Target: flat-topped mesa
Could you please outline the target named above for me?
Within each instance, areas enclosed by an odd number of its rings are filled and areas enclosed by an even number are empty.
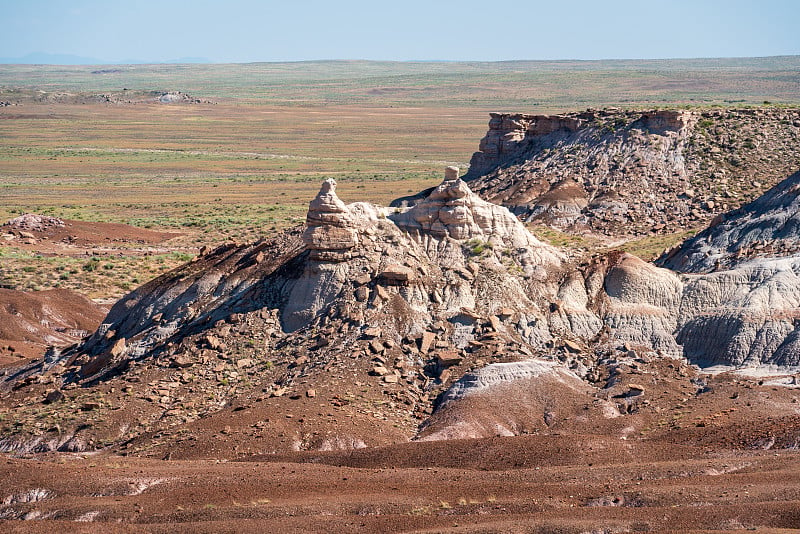
[[[663,135],[668,132],[677,132],[687,127],[693,120],[694,116],[692,112],[685,110],[651,110],[653,111],[644,112],[639,120],[634,122],[632,126],[641,128],[651,133],[657,133]]]
[[[353,217],[345,204],[338,197],[335,192],[336,181],[329,177],[324,181],[318,194],[310,203],[307,218],[307,227],[302,236],[303,241],[310,253],[310,259],[320,261],[329,261],[334,262],[347,260],[350,256],[350,250],[358,245],[358,236],[354,226]]]
[[[479,151],[474,153],[465,180],[471,181],[500,167],[530,158],[529,150],[556,149],[565,142],[575,143],[583,132],[592,131],[595,138],[619,129],[624,124],[629,128],[660,135],[676,135],[692,122],[693,112],[681,110],[656,110],[641,112],[610,109],[606,110],[593,110],[565,115],[541,115],[490,113],[489,129],[480,142]]]

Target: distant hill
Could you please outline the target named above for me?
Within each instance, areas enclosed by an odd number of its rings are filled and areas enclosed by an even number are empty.
[[[762,105],[764,101],[782,104],[800,104],[800,56],[777,57],[752,58],[649,60],[468,62],[317,61],[233,64],[197,64],[199,58],[181,58],[174,61],[193,65],[145,64],[130,59],[124,71],[100,81],[84,64],[109,64],[101,61],[77,58],[63,61],[42,57],[23,60],[0,60],[15,63],[41,63],[36,65],[7,65],[0,70],[0,87],[37,87],[52,90],[96,92],[123,88],[152,89],[154,85],[174,87],[202,98],[229,98],[234,85],[237,99],[285,105],[308,104],[358,104],[404,106],[450,106],[487,112],[546,113],[604,107],[719,106]],[[61,66],[47,67],[44,63],[57,63]]]
[[[0,64],[17,64],[48,65],[102,65],[125,64],[169,64],[212,63],[208,58],[196,57],[182,57],[174,59],[162,60],[125,59],[120,61],[113,61],[83,56],[68,54],[55,54],[44,52],[34,52],[24,56],[18,57],[8,57],[0,58]]]
[[[0,63],[5,64],[26,64],[57,65],[80,65],[106,64],[107,62],[94,58],[87,57],[68,54],[54,54],[42,52],[35,52],[19,57],[6,57],[0,58]]]

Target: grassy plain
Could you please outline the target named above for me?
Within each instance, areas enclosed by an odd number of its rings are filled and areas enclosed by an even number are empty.
[[[466,166],[485,131],[489,111],[550,112],[606,106],[642,107],[800,104],[800,56],[778,58],[648,61],[454,63],[401,63],[356,61],[229,65],[47,66],[0,65],[0,101],[11,104],[0,108],[0,222],[27,211],[75,219],[126,223],[156,229],[177,229],[187,234],[170,245],[184,253],[227,240],[251,240],[303,221],[308,202],[324,177],[336,177],[345,202],[364,200],[386,204],[392,199],[437,184],[445,165]],[[0,285],[16,288],[72,287],[85,290],[94,297],[116,297],[133,285],[177,264],[182,256],[163,255],[145,268],[140,257],[119,252],[107,281],[82,268],[87,259],[47,259],[6,246],[0,257]],[[205,102],[198,104],[125,103],[126,96],[138,91],[183,91]],[[107,95],[116,103],[98,102],[96,95]]]

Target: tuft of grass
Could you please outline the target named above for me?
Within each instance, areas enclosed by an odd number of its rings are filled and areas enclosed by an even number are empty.
[[[488,251],[493,249],[493,245],[489,242],[475,238],[470,240],[465,244],[468,248],[469,252],[472,256],[479,256]]]
[[[527,225],[528,229],[540,240],[552,245],[562,247],[582,248],[587,249],[595,247],[597,244],[595,240],[585,237],[562,232],[556,229],[543,225]]]

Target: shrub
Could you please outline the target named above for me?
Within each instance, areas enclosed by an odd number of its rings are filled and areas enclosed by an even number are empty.
[[[82,266],[83,271],[92,272],[98,269],[100,263],[100,259],[96,257],[92,257],[89,261]]]

